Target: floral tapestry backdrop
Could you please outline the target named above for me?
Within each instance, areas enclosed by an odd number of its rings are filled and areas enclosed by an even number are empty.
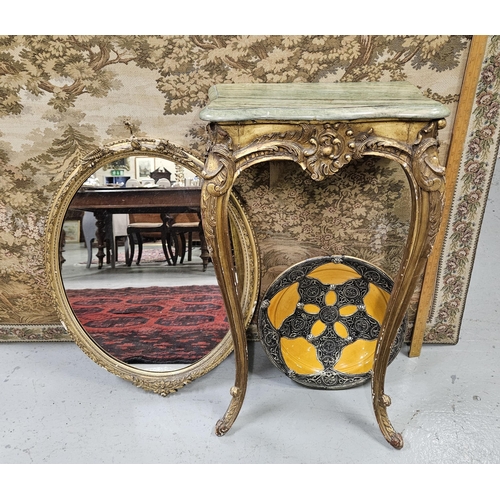
[[[333,176],[320,183],[314,181],[292,162],[276,162],[266,166],[246,170],[236,183],[236,189],[245,202],[245,206],[257,235],[263,266],[262,272],[261,295],[281,272],[294,264],[307,258],[338,254],[355,256],[366,260],[382,268],[392,276],[397,273],[409,225],[409,214],[407,209],[410,199],[407,180],[401,168],[387,160],[370,159],[358,164],[352,163]],[[272,183],[271,177],[273,169],[279,169],[278,179]]]
[[[483,214],[485,208],[494,167],[497,158],[500,132],[499,127],[500,99],[500,36],[492,36],[489,41],[476,91],[475,101],[470,121],[458,179],[458,187],[454,197],[438,274],[436,292],[425,334],[426,342],[445,343],[455,343],[458,339],[458,332],[463,314],[465,301]]]
[[[44,264],[44,238],[46,217],[61,182],[84,155],[108,142],[130,137],[130,127],[137,137],[157,137],[204,154],[206,142],[205,124],[197,116],[205,104],[209,87],[218,83],[265,82],[409,81],[420,88],[423,94],[448,105],[452,113],[441,136],[441,160],[444,164],[470,45],[471,36],[304,36],[199,36],[15,36],[0,36],[0,260],[0,340],[67,340],[52,304]],[[349,254],[367,259],[393,275],[403,244],[409,216],[405,206],[406,181],[397,167],[383,162],[366,162],[323,184],[311,181],[294,165],[268,165],[242,175],[237,187],[257,232],[263,263],[263,291],[284,267],[308,257],[332,252]],[[281,182],[273,182],[272,169],[281,169]],[[271,214],[266,207],[272,203],[278,204]],[[288,203],[293,194],[294,207]]]

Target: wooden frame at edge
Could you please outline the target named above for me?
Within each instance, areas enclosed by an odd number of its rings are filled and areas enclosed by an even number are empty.
[[[422,348],[425,330],[435,292],[436,279],[447,227],[449,220],[461,159],[465,142],[476,91],[488,39],[488,35],[474,35],[472,39],[459,101],[453,128],[451,141],[446,166],[446,182],[445,197],[447,201],[444,207],[441,224],[434,246],[427,263],[422,284],[420,300],[418,306],[410,348],[409,357],[419,357]]]

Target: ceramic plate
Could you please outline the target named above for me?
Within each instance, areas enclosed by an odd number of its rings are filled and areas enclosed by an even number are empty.
[[[340,389],[356,386],[370,380],[376,344],[393,285],[391,278],[384,272],[366,261],[351,257],[339,256],[329,256],[309,259],[291,267],[279,276],[267,291],[261,303],[258,322],[260,339],[268,356],[275,366],[296,382],[315,388]],[[390,363],[401,349],[408,321],[405,316],[391,350]]]

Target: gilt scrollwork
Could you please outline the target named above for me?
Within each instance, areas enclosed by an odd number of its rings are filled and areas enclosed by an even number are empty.
[[[355,146],[352,140],[355,133],[350,124],[338,122],[336,123],[308,124],[300,124],[284,132],[278,132],[261,135],[247,146],[239,150],[235,155],[237,162],[238,170],[242,170],[253,164],[267,160],[286,159],[296,162],[305,170],[310,173],[312,179],[319,181],[330,175],[333,175],[352,160]]]
[[[412,152],[412,147],[407,143],[390,138],[373,135],[373,129],[356,134],[353,141],[353,159],[359,159],[368,154],[383,157],[398,162],[406,170],[410,168]]]
[[[203,224],[205,239],[209,253],[213,256],[216,235],[215,230],[218,218],[217,213],[218,199],[230,189],[234,180],[235,170],[235,163],[232,152],[233,152],[232,141],[229,135],[219,127],[212,124],[208,126],[208,131],[210,139],[207,146],[206,159],[201,174],[204,181],[202,186],[201,201],[202,225]]]
[[[414,190],[421,189],[428,194],[429,202],[429,216],[427,238],[424,252],[427,256],[431,249],[439,228],[443,203],[444,179],[445,169],[440,163],[438,154],[439,144],[437,137],[438,129],[445,127],[445,120],[432,121],[418,133],[415,142],[411,144],[396,140],[372,135],[372,130],[358,134],[355,138],[355,144],[353,158],[357,159],[369,154],[384,157],[396,161],[402,166],[411,182]]]
[[[412,176],[419,187],[425,191],[439,191],[443,188],[445,168],[440,165],[438,154],[439,142],[436,137],[439,126],[436,122],[433,122],[419,133],[413,145],[400,141],[371,134],[372,130],[358,134],[355,138],[353,149],[353,158],[358,159],[367,154],[376,155],[397,161]]]
[[[132,156],[138,154],[156,156],[160,155],[177,164],[181,164],[191,169],[197,173],[201,173],[204,163],[193,153],[162,139],[138,138],[133,135],[130,139],[113,142],[95,150],[82,158],[81,165],[85,170],[94,170],[99,166],[104,164],[108,161],[123,157]]]
[[[211,195],[207,189],[207,184],[202,187],[200,206],[203,216],[202,221],[204,234],[208,252],[212,256],[214,251],[215,231],[217,220],[217,197]]]
[[[384,394],[384,382],[388,356],[388,347],[393,339],[395,330],[402,312],[407,308],[418,278],[421,274],[425,265],[425,259],[430,252],[439,228],[442,211],[445,169],[439,164],[437,131],[443,123],[432,122],[418,133],[413,144],[407,144],[368,135],[362,138],[360,150],[363,154],[374,154],[398,161],[406,172],[413,194],[412,219],[406,251],[398,274],[400,278],[388,305],[388,313],[382,326],[374,361],[374,375],[372,379],[372,391],[375,413],[381,430],[385,438],[393,447],[400,449],[403,445],[402,435],[395,431],[387,415],[387,408],[390,404],[390,398]]]
[[[440,227],[443,208],[444,206],[444,197],[440,191],[434,191],[430,193],[429,200],[429,213],[428,226],[427,243],[424,250],[425,256],[428,257],[433,247]]]
[[[443,189],[445,167],[440,165],[438,154],[438,141],[433,138],[426,138],[414,146],[413,154],[414,164],[413,173],[418,184],[424,191],[439,191]]]
[[[444,185],[444,180],[445,168],[440,165],[438,153],[439,146],[439,142],[437,138],[438,129],[443,127],[445,122],[444,120],[432,122],[420,131],[413,146],[414,175],[417,182],[422,189],[426,191],[439,191],[443,189]]]
[[[89,169],[94,169],[96,165],[100,162],[113,155],[113,150],[107,147],[102,147],[93,151],[81,159],[81,164],[85,165]]]
[[[183,387],[196,379],[200,375],[196,374],[192,374],[186,377],[173,378],[170,380],[148,380],[143,377],[130,377],[126,376],[124,377],[134,384],[137,387],[156,394],[165,397],[176,392]]]
[[[222,436],[228,432],[236,418],[241,408],[244,398],[246,391],[239,388],[234,385],[229,392],[232,397],[230,404],[226,412],[222,418],[218,420],[216,424],[215,431],[216,435]]]
[[[320,127],[314,127],[309,140],[311,148],[305,148],[303,152],[305,160],[306,169],[310,172],[313,180],[323,180],[326,176],[331,175],[337,172],[351,161],[355,145],[351,139],[354,133],[350,125],[343,123],[336,123],[333,125],[327,123]]]
[[[337,172],[352,161],[361,159],[366,156],[376,156],[397,162],[405,171],[412,193],[412,220],[406,250],[381,329],[375,355],[372,382],[372,392],[374,408],[379,426],[385,438],[393,447],[400,449],[403,445],[402,435],[395,431],[387,414],[390,399],[384,392],[384,383],[390,350],[418,279],[439,228],[442,209],[445,171],[439,162],[437,130],[445,125],[444,119],[430,123],[408,142],[399,139],[415,131],[415,125],[401,122],[385,123],[374,125],[378,133],[364,124],[356,123],[292,123],[273,132],[265,129],[254,138],[237,147],[233,145],[230,134],[215,124],[210,125],[211,136],[203,176],[205,180],[202,196],[206,217],[204,225],[208,243],[218,242],[218,249],[228,262],[227,251],[222,243],[223,235],[215,231],[217,224],[220,220],[223,197],[231,188],[235,178],[243,170],[257,163],[274,160],[290,160],[296,162],[316,180],[321,180]],[[222,435],[230,428],[242,405],[247,375],[246,358],[239,348],[235,349],[237,356],[237,378],[230,405],[223,418],[217,423],[216,433]],[[243,345],[244,336],[243,331],[233,331],[233,340]],[[234,284],[223,272],[226,286],[235,294]],[[389,130],[397,138],[384,137],[383,130]],[[246,138],[244,129],[241,137]]]
[[[189,152],[184,148],[182,148],[165,140],[155,140],[154,149],[156,152],[160,152],[168,156],[173,163],[191,167],[196,172],[202,172],[205,163],[196,157],[194,152]]]
[[[372,391],[375,411],[381,432],[388,443],[396,449],[402,449],[404,442],[402,435],[395,430],[387,414],[387,409],[391,404],[391,398],[382,392],[380,394]]]
[[[190,151],[174,145],[164,139],[140,138],[135,141],[127,139],[108,144],[92,152],[83,158],[66,179],[56,194],[47,219],[46,256],[46,267],[52,299],[62,324],[75,342],[86,355],[103,368],[143,389],[165,396],[175,392],[214,368],[234,350],[230,333],[205,357],[183,368],[161,371],[151,371],[119,361],[105,352],[81,325],[69,303],[62,279],[60,256],[60,237],[66,213],[76,193],[92,173],[109,162],[135,155],[139,150],[141,154],[168,160],[192,170],[196,175],[201,176],[203,162]],[[240,305],[243,312],[245,324],[249,324],[254,311],[258,293],[260,274],[254,235],[244,210],[235,197],[228,195],[227,206],[233,220],[231,235],[233,244],[238,250],[236,265],[242,287],[242,301]]]
[[[413,174],[418,185],[422,190],[428,193],[429,201],[429,210],[427,236],[427,240],[423,251],[426,256],[429,255],[439,230],[444,202],[445,168],[440,164],[438,152],[439,146],[439,142],[437,138],[438,129],[444,127],[445,120],[441,120],[432,122],[419,133],[413,147]]]
[[[223,196],[232,185],[235,174],[235,161],[233,155],[233,147],[231,137],[219,127],[213,124],[208,125],[209,138],[205,163],[201,175],[205,181],[204,188],[208,194],[216,197]]]

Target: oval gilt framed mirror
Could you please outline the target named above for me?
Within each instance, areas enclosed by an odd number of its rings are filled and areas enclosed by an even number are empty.
[[[64,181],[56,196],[48,216],[46,244],[46,267],[56,308],[62,323],[78,346],[94,361],[112,373],[144,389],[166,396],[218,366],[233,349],[222,297],[204,240],[199,214],[203,162],[191,153],[164,140],[132,138],[105,146],[86,156]],[[229,208],[231,238],[242,306],[248,327],[254,312],[259,288],[259,259],[254,235],[241,203],[233,195]]]

